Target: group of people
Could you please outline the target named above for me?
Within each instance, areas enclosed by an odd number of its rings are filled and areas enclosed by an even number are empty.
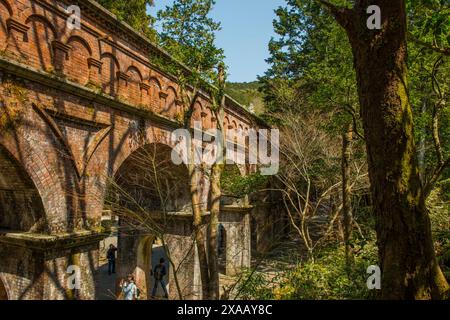
[[[168,293],[166,288],[166,284],[164,278],[166,276],[167,272],[165,264],[165,259],[161,258],[158,264],[150,271],[150,275],[154,277],[154,285],[152,291],[152,299],[155,299],[159,284],[161,286],[164,292],[164,298],[168,300]],[[121,280],[119,285],[121,289],[121,294],[124,300],[138,300],[140,296],[140,290],[136,284],[134,276],[130,273],[125,281],[125,279]],[[116,259],[116,255],[117,249],[112,243],[107,251],[108,267],[108,275],[115,273]]]

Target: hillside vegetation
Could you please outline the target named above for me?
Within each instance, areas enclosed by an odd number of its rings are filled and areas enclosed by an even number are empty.
[[[262,85],[257,81],[252,82],[234,83],[227,83],[226,90],[227,94],[246,107],[249,111],[253,112],[258,115],[259,115],[265,112],[265,109],[263,100],[263,96],[259,89]]]

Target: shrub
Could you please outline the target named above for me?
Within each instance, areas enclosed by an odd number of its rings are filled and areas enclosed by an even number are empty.
[[[343,247],[329,247],[322,250],[314,262],[301,262],[288,270],[280,270],[277,274],[267,275],[262,273],[249,271],[244,279],[246,279],[239,287],[240,297],[245,299],[306,300],[339,299],[372,299],[377,297],[378,291],[367,290],[366,282],[368,277],[367,270],[368,266],[377,264],[377,249],[374,241],[355,245],[355,258],[353,266],[348,270],[345,265],[345,256]]]

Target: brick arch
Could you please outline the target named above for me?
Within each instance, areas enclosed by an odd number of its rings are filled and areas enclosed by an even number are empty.
[[[174,148],[175,146],[170,140],[170,132],[165,132],[168,134],[164,137],[159,130],[152,126],[147,126],[145,132],[146,137],[144,142],[134,143],[123,143],[119,146],[117,146],[116,155],[112,164],[108,171],[110,175],[114,176],[117,172],[117,171],[126,159],[130,157],[131,154],[140,148],[147,144],[157,144],[166,145],[171,148]],[[132,139],[133,134],[130,129],[125,132],[115,132],[115,134],[122,137],[122,140]]]
[[[38,20],[46,24],[52,32],[52,35],[54,39],[57,39],[58,37],[58,32],[56,28],[50,20],[46,17],[40,14],[34,14],[36,13],[29,15],[25,20],[25,24],[27,24],[27,25],[33,20]]]
[[[151,85],[152,83],[157,85],[155,86],[157,86],[159,90],[162,90],[162,85],[160,81],[157,77],[153,76],[148,79],[148,83]]]
[[[0,301],[3,300],[11,300],[10,295],[10,289],[8,285],[8,282],[6,281],[5,280],[1,273],[0,274]]]
[[[10,151],[5,147],[0,144],[0,228],[4,228],[18,231],[29,232],[41,232],[46,231],[46,216],[43,202],[32,176],[28,173],[26,169]]]
[[[129,101],[133,103],[138,104],[141,102],[141,84],[143,79],[141,71],[136,66],[132,65],[127,68],[126,74],[130,77],[127,82],[127,87],[126,94],[128,98]]]
[[[230,121],[228,116],[226,116],[224,117],[223,126],[223,130],[225,134],[228,130],[229,124],[230,126]]]
[[[89,59],[92,55],[92,50],[88,42],[83,38],[77,35],[73,35],[68,38],[66,43],[70,48],[68,53],[68,57],[65,63],[65,74],[68,79],[79,83],[85,85],[89,80],[89,65],[88,63]]]
[[[143,77],[141,72],[138,67],[137,67],[133,65],[132,65],[127,68],[127,73],[131,72],[135,72],[139,77],[139,81],[143,81]]]
[[[148,79],[148,83],[150,87],[149,90],[149,102],[150,108],[155,111],[159,111],[160,109],[160,93],[162,89],[162,86],[160,80],[156,77],[152,76]]]
[[[87,34],[82,30],[76,29],[71,30],[65,29],[59,33],[59,39],[57,39],[63,43],[64,43],[68,44],[72,38],[77,38],[80,40],[79,41],[83,42],[85,46],[89,49],[91,55],[95,54],[94,53],[92,49],[95,45],[92,44],[92,41],[90,41],[85,38]]]
[[[68,46],[73,41],[77,41],[81,43],[88,52],[90,57],[91,55],[92,57],[92,50],[91,46],[88,41],[84,39],[81,35],[75,34],[70,34],[72,35],[68,36],[66,41],[64,41]]]
[[[14,13],[13,8],[7,0],[0,0],[0,4],[1,4],[6,8],[8,12],[10,17],[14,16]]]
[[[104,93],[114,96],[118,93],[118,84],[117,73],[121,71],[120,64],[116,56],[108,52],[101,54],[101,61],[103,62],[101,70],[101,77],[102,89]]]
[[[144,177],[150,170],[153,165],[154,160],[157,166],[157,170],[156,174],[160,175],[162,179],[170,180],[174,184],[171,190],[165,197],[171,198],[165,209],[169,211],[184,211],[190,209],[189,182],[189,173],[185,164],[177,165],[172,162],[171,155],[173,150],[172,146],[165,143],[153,142],[149,142],[141,145],[132,151],[120,165],[113,176],[115,181],[125,189],[129,189],[126,187],[131,187],[140,189],[144,184],[148,186],[143,188],[146,192],[145,197],[151,197],[151,191],[154,186],[151,182],[153,177],[148,178]],[[133,177],[142,183],[136,183],[132,181]],[[156,191],[152,196],[158,198],[158,194]],[[151,210],[160,210],[157,206]],[[154,199],[160,206],[159,199]]]
[[[203,105],[198,101],[194,104],[194,109],[192,113],[191,120],[191,126],[194,126],[194,122],[197,121],[202,122],[202,119],[201,114],[203,109]]]
[[[208,106],[205,108],[204,109],[204,114],[202,118],[203,118],[203,128],[208,129],[213,128],[215,123],[215,122],[212,121],[213,115],[212,109]]]
[[[5,0],[0,0],[0,39],[1,43],[0,48],[2,50],[6,47],[8,34],[7,24],[6,24],[8,19],[13,16],[13,12],[11,7],[7,1]]]
[[[48,72],[53,70],[53,57],[52,42],[57,39],[58,35],[57,31],[53,24],[44,16],[37,14],[32,14],[25,20],[25,24],[30,27],[26,36],[28,44],[29,60],[32,66]]]
[[[174,118],[176,114],[177,114],[179,110],[177,110],[177,103],[178,95],[176,89],[172,86],[168,86],[165,91],[167,93],[167,97],[165,103],[165,105],[162,112],[163,114],[169,116],[170,118]]]
[[[144,299],[150,296],[152,288],[149,275],[152,268],[152,254],[153,240],[162,234],[166,235],[164,244],[171,253],[172,262],[178,270],[177,277],[183,291],[193,291],[192,281],[194,270],[190,259],[194,251],[188,249],[191,242],[191,219],[185,214],[192,210],[190,202],[189,174],[186,165],[177,166],[170,162],[171,147],[166,144],[149,142],[140,146],[130,154],[120,166],[114,176],[114,184],[110,185],[109,194],[115,195],[111,202],[118,205],[113,206],[118,213],[123,208],[127,210],[151,216],[151,221],[147,220],[146,226],[158,225],[158,233],[153,232],[152,227],[144,227],[137,221],[130,220],[119,214],[118,250],[117,255],[117,274],[120,279],[129,274],[133,274]],[[154,185],[153,172],[143,169],[153,167],[152,159],[156,160],[158,164],[157,173],[164,182],[165,191],[160,189],[166,201],[161,201],[158,190]],[[170,271],[171,267],[166,263],[167,272],[166,283],[170,288],[174,288],[173,278]],[[169,215],[170,219],[165,219],[161,212],[177,212],[177,215]],[[169,298],[177,298],[176,290],[170,290]],[[122,232],[130,228],[133,232]],[[120,188],[114,188],[116,184]],[[184,214],[185,218],[180,219]]]

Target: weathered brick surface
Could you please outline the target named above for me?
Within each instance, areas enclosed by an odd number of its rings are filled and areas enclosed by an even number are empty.
[[[49,0],[0,0],[0,87],[0,227],[19,231],[56,234],[99,229],[107,178],[114,175],[125,160],[145,143],[161,143],[170,146],[169,132],[180,125],[175,121],[183,110],[175,80],[152,66],[153,46],[89,1],[70,1],[82,8],[82,30],[69,30],[66,26],[67,15],[64,10],[70,2]],[[0,278],[11,299],[60,299],[73,297],[65,288],[66,267],[75,260],[82,266],[83,286],[77,297],[88,299],[94,297],[93,272],[98,263],[96,245],[82,245],[75,254],[72,249],[59,252],[52,256],[30,248],[13,249],[9,246],[0,245]],[[230,100],[227,104],[225,128],[240,128],[247,130],[256,124],[249,114]],[[207,95],[202,95],[196,104],[193,119],[202,121],[205,130],[215,125]]]

